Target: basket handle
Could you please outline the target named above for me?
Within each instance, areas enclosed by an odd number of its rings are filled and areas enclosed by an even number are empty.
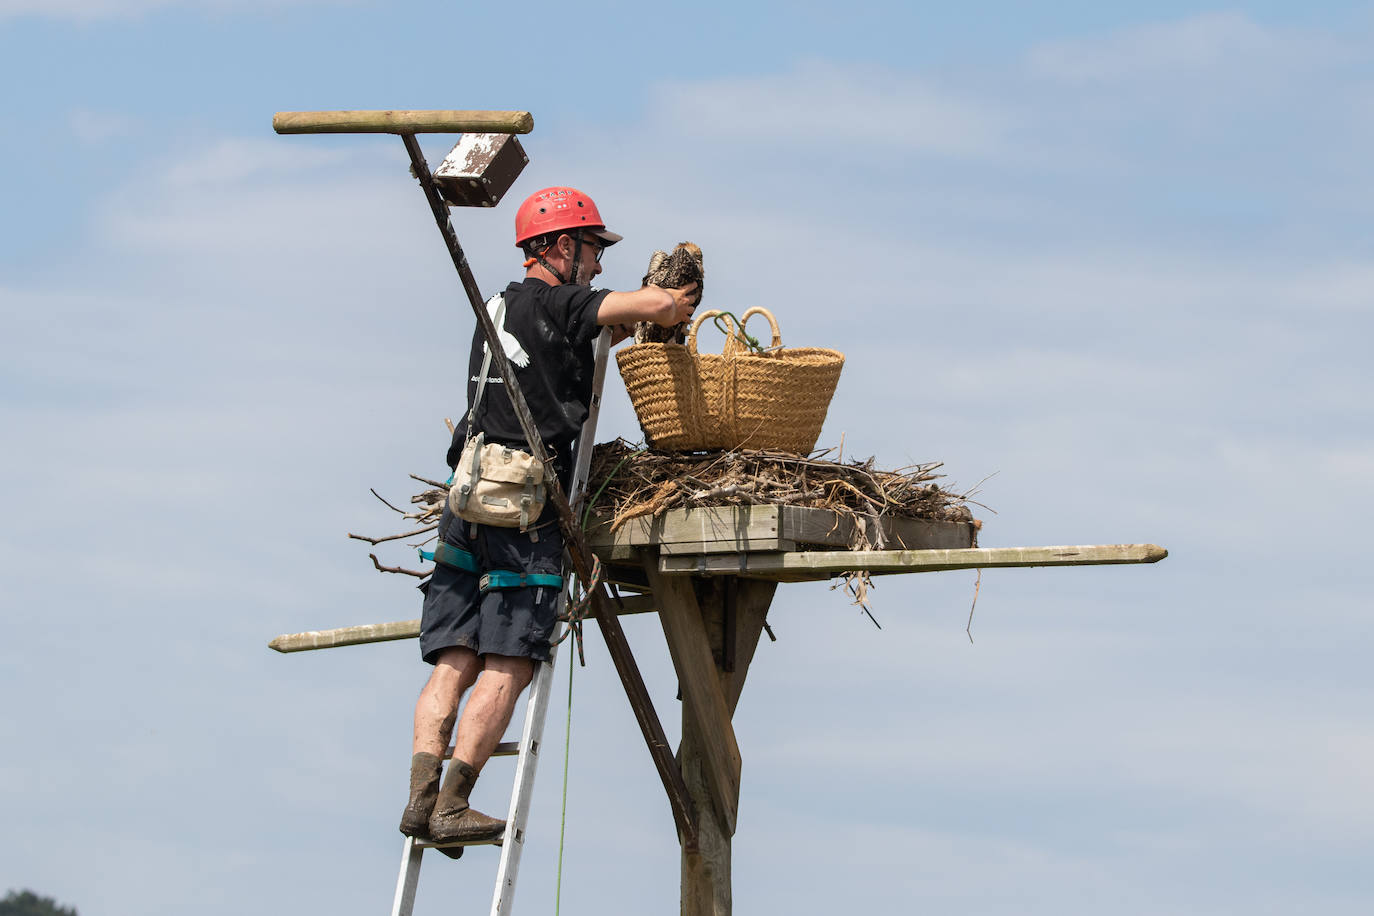
[[[776,349],[782,346],[779,326],[774,316],[768,309],[758,306],[754,306],[745,311],[740,320],[740,332],[742,333],[750,317],[756,314],[761,314],[765,316],[770,324],[772,335],[771,349]]]
[[[698,330],[703,322],[707,319],[723,316],[731,328],[731,338],[737,333],[732,314],[721,310],[709,310],[697,316],[691,326],[686,341],[686,346],[693,355],[697,355],[697,338]]]

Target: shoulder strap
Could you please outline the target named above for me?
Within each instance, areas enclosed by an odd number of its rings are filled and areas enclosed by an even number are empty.
[[[467,437],[471,438],[475,411],[483,396],[492,358],[491,341],[486,341],[484,345],[484,355],[475,396],[467,418]],[[496,298],[500,299],[493,317],[493,323],[499,330],[503,328],[503,321],[505,306],[504,294],[498,294]],[[498,340],[495,345],[500,345]]]

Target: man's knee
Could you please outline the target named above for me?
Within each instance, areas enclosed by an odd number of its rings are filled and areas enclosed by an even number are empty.
[[[532,659],[520,657],[489,654],[484,657],[485,665],[485,672],[496,674],[507,680],[517,692],[522,690],[529,684],[532,679],[535,664]]]
[[[430,683],[437,688],[449,691],[456,690],[464,690],[471,685],[482,669],[482,659],[471,649],[464,647],[450,647],[440,651],[435,660],[435,664],[430,676]]]

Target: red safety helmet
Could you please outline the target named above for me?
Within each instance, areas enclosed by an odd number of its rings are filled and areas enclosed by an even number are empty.
[[[534,193],[522,203],[515,216],[516,245],[521,248],[527,240],[547,234],[577,229],[583,229],[607,246],[622,240],[623,236],[607,231],[595,203],[589,196],[576,189],[568,187],[550,187]]]

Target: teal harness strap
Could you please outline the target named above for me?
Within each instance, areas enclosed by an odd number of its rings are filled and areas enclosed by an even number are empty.
[[[563,576],[544,573],[529,573],[501,570],[495,570],[481,575],[479,582],[479,591],[486,592],[496,588],[547,587],[562,588]],[[420,550],[421,558],[461,570],[476,575],[480,573],[475,557],[470,553],[453,546],[441,540],[433,552]]]
[[[471,553],[452,546],[446,542],[440,541],[433,552],[421,550],[419,552],[422,559],[449,566],[476,575],[479,571],[476,560]]]
[[[528,573],[500,570],[493,570],[481,576],[478,586],[482,592],[503,588],[538,587],[542,586],[561,588],[563,581],[562,576],[544,573]]]

